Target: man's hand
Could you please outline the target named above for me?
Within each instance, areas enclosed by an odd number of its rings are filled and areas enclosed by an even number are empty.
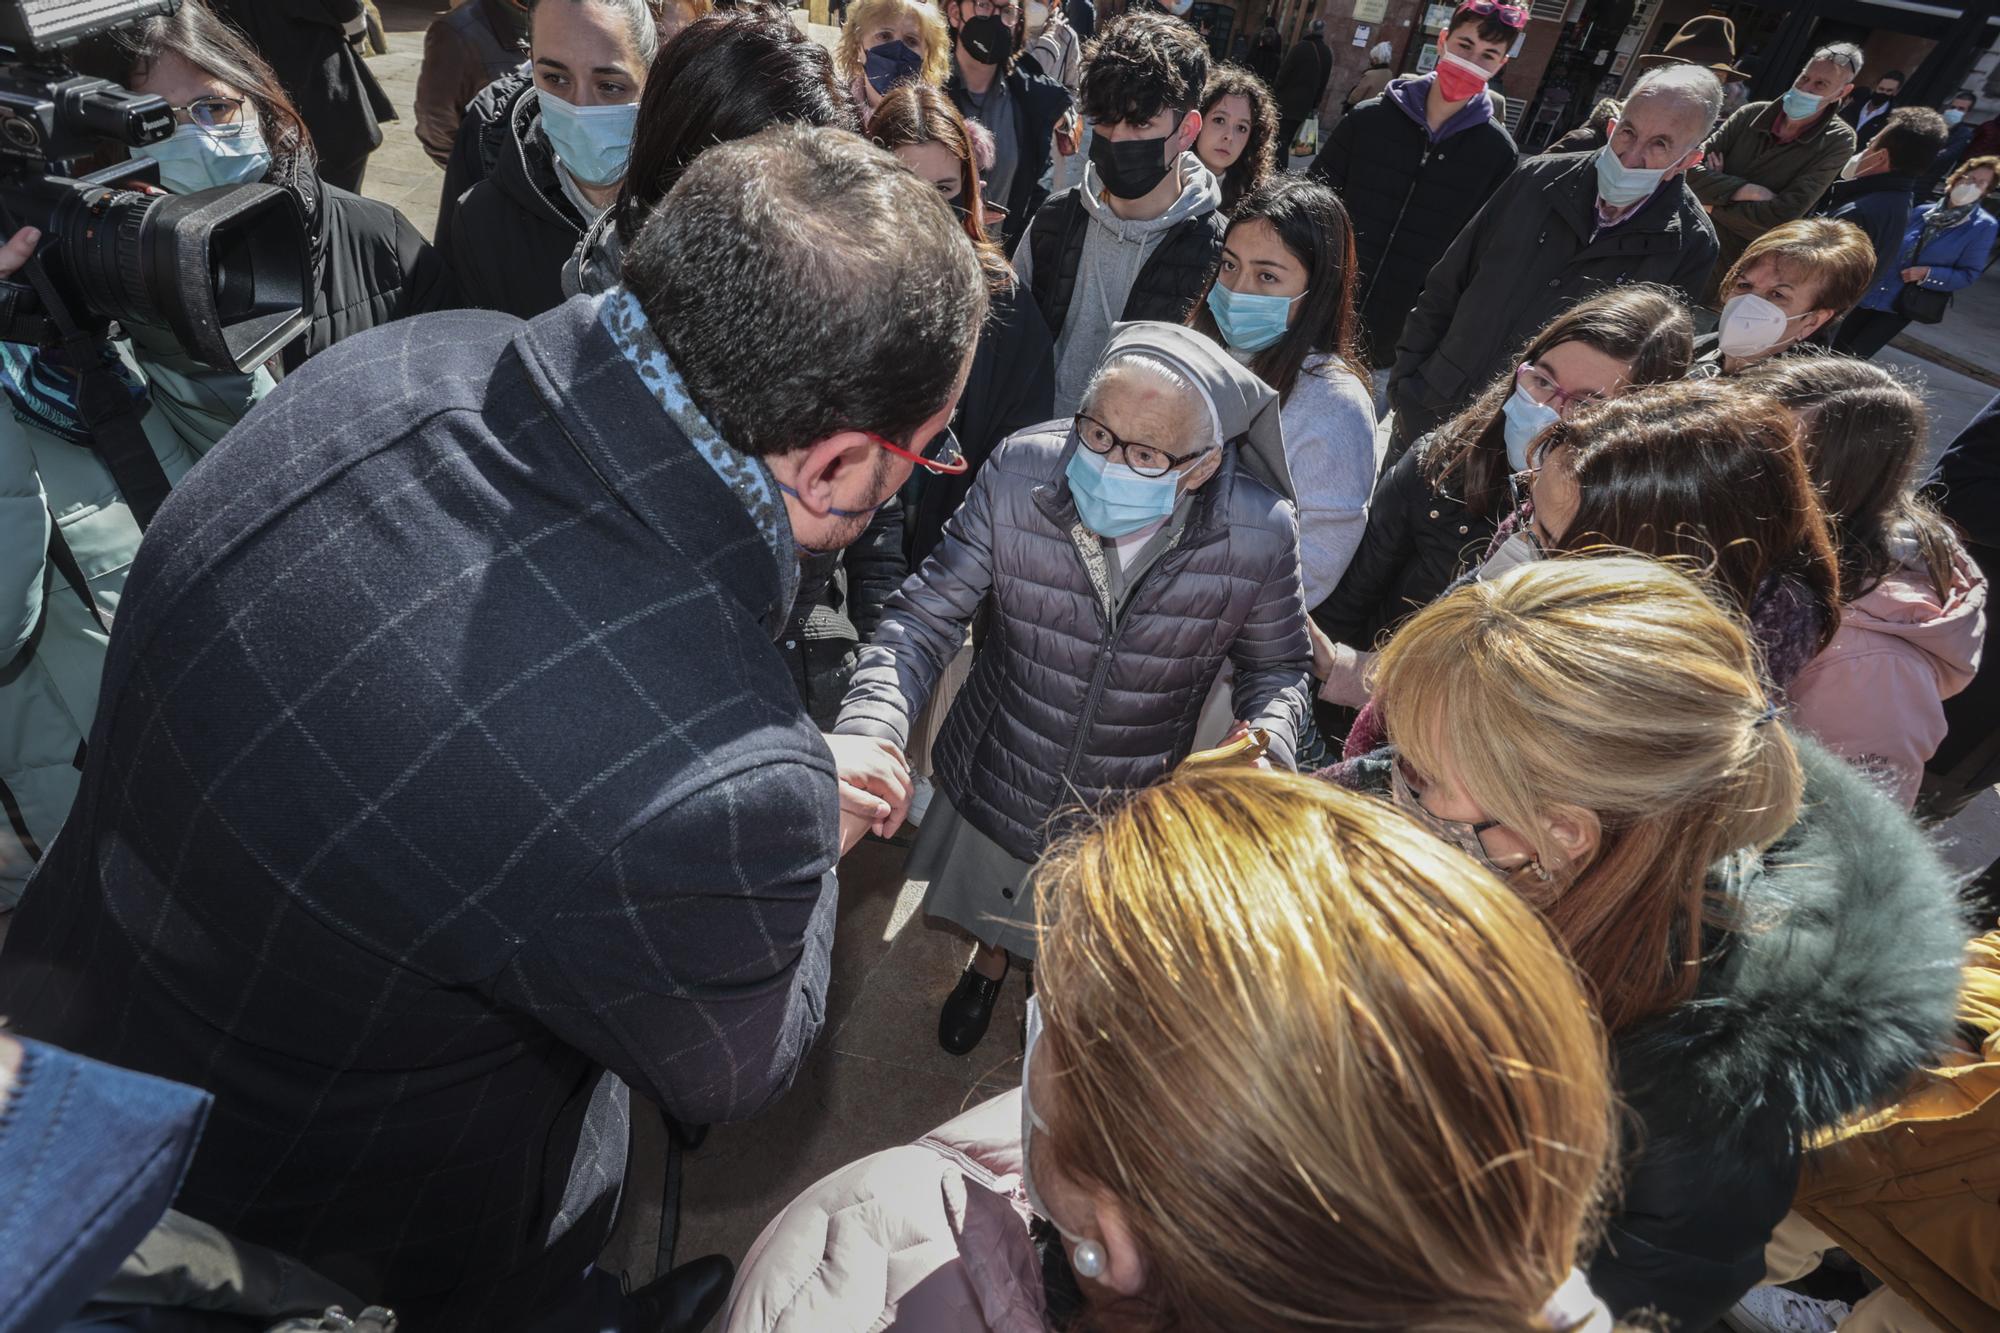
[[[1225,746],[1247,736],[1251,728],[1247,721],[1238,719],[1233,724],[1222,743]],[[1260,753],[1250,766],[1265,771],[1274,771],[1273,766],[1266,755]]]
[[[1913,266],[1902,270],[1900,276],[1905,283],[1919,283],[1927,279],[1931,272],[1930,266]]]
[[[1731,202],[1743,203],[1756,202],[1767,202],[1774,198],[1773,191],[1754,183],[1746,183],[1731,196]]]
[[[32,258],[41,239],[41,233],[33,227],[21,227],[0,249],[0,279],[11,278]]]
[[[862,736],[823,734],[823,739],[834,756],[839,780],[843,854],[871,828],[879,836],[887,838],[900,826],[911,800],[912,784],[907,762],[898,747],[883,740]]]

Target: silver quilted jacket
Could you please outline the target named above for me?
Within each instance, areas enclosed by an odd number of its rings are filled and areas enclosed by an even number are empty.
[[[1014,435],[989,458],[935,551],[891,599],[871,644],[863,649],[835,731],[885,738],[901,746],[982,602],[991,602],[990,624],[968,680],[944,725],[933,756],[936,782],[963,816],[1013,855],[1030,861],[1084,811],[1103,811],[1129,792],[1162,778],[1188,752],[1205,700],[1225,661],[1234,662],[1234,715],[1272,733],[1271,762],[1288,767],[1308,709],[1310,663],[1294,505],[1243,463],[1260,461],[1231,444],[1219,472],[1198,490],[1179,540],[1145,571],[1114,618],[1102,550],[1079,520],[1064,471],[1075,437],[1058,421]]]

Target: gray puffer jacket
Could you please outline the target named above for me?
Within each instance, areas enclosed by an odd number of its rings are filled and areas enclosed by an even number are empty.
[[[1234,715],[1272,733],[1271,762],[1289,767],[1309,702],[1309,651],[1294,504],[1252,472],[1262,459],[1231,444],[1217,473],[1197,491],[1182,537],[1143,574],[1113,622],[1101,549],[1080,522],[1064,471],[1076,441],[1063,422],[1024,430],[1001,445],[983,468],[936,550],[891,600],[873,641],[863,652],[835,731],[881,737],[901,746],[981,602],[991,602],[991,622],[968,680],[940,734],[934,756],[935,782],[962,815],[1014,856],[1032,861],[1068,822],[1159,779],[1188,753],[1205,700],[1226,659],[1234,663]]]

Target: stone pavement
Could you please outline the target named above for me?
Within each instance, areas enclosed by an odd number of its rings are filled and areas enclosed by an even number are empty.
[[[813,1180],[867,1153],[913,1140],[962,1109],[1018,1083],[1023,987],[1012,976],[985,1044],[964,1060],[946,1055],[935,1043],[936,1010],[964,964],[968,946],[961,935],[928,924],[918,910],[924,885],[903,880],[904,849],[870,841],[843,863],[837,940],[824,1034],[790,1092],[752,1122],[714,1127],[702,1149],[685,1156],[679,1258],[717,1251],[739,1260],[767,1221]],[[1989,275],[1957,300],[1945,323],[1907,334],[1881,358],[1926,394],[1941,444],[2000,386],[2000,275]],[[365,193],[396,205],[428,236],[435,218],[442,173],[419,147],[408,116],[384,128],[385,140],[369,165]],[[371,63],[398,108],[412,107],[424,29],[445,7],[416,0],[382,0],[392,50]],[[2000,796],[1988,792],[1945,830],[1953,857],[1972,868],[2000,856]],[[836,29],[809,24],[812,37],[831,46]]]

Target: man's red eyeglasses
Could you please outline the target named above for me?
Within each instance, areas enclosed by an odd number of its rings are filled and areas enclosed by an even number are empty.
[[[1524,30],[1528,17],[1527,7],[1520,5],[1500,3],[1495,0],[1465,0],[1457,6],[1456,15],[1472,14],[1493,17],[1503,24],[1516,30]]]
[[[884,437],[868,432],[869,437],[896,456],[906,459],[934,474],[949,475],[961,475],[969,469],[969,461],[965,456],[953,432],[948,427],[935,436],[921,453],[914,452]]]

